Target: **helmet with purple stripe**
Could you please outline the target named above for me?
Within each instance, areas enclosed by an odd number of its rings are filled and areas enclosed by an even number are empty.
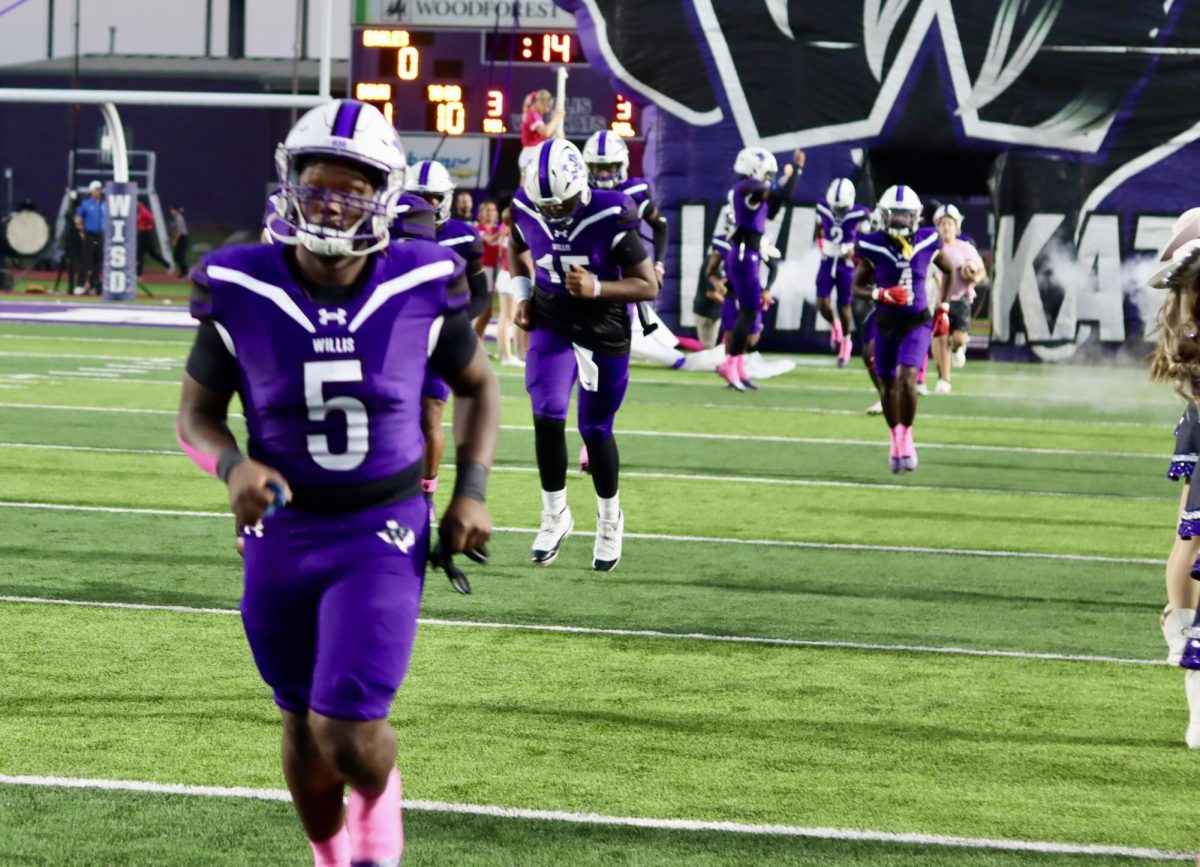
[[[305,112],[276,151],[276,166],[281,187],[277,212],[268,218],[266,229],[277,242],[300,246],[322,257],[362,256],[383,248],[389,241],[389,227],[393,209],[404,188],[406,161],[399,135],[376,107],[359,101],[344,99],[324,104]],[[350,169],[355,182],[345,189],[313,184],[305,170],[318,163]]]
[[[923,207],[919,198],[912,188],[902,185],[895,185],[888,188],[879,199],[877,205],[882,217],[884,231],[895,237],[910,237],[919,226]]]
[[[423,160],[410,167],[407,174],[406,191],[421,197],[435,209],[437,225],[441,226],[449,220],[452,201],[455,185],[448,171],[442,163],[432,160]]]
[[[854,206],[856,199],[856,191],[853,183],[845,177],[833,179],[826,193],[826,203],[834,213],[840,216]]]
[[[564,139],[550,139],[540,144],[532,159],[526,167],[523,182],[523,189],[529,199],[538,209],[548,224],[559,226],[570,223],[577,211],[590,201],[591,191],[587,181],[587,170],[581,154],[575,145]]]
[[[589,173],[589,183],[593,188],[604,189],[613,189],[628,178],[629,150],[623,139],[613,131],[601,130],[592,134],[585,143],[582,154]]]

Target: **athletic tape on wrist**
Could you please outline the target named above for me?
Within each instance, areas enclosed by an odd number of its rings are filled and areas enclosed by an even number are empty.
[[[529,300],[532,293],[532,282],[529,277],[521,276],[516,276],[511,279],[510,285],[514,295],[518,301]]]
[[[485,503],[489,471],[487,467],[478,462],[464,461],[458,462],[453,497],[463,496]]]
[[[216,469],[218,477],[227,484],[229,476],[234,468],[248,458],[236,448],[230,448],[222,452],[218,459]]]

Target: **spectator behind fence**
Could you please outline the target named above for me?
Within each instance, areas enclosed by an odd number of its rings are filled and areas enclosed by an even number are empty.
[[[177,270],[177,276],[185,279],[188,275],[188,267],[186,259],[189,241],[188,230],[183,207],[177,205],[170,208],[171,220],[170,228],[173,256]]]
[[[547,121],[544,116],[552,108],[553,100],[549,91],[543,89],[529,93],[525,98],[521,131],[522,150],[518,162],[519,168],[523,171],[531,159],[538,145],[554,136],[559,126],[563,121],[565,113],[561,107],[555,109]]]
[[[75,214],[75,225],[82,239],[81,266],[79,270],[84,274],[83,285],[75,287],[75,294],[100,294],[101,278],[101,266],[104,232],[105,210],[101,181],[93,180],[88,187],[88,197],[81,202]]]
[[[149,256],[158,262],[166,269],[170,270],[170,265],[162,256],[159,250],[155,235],[155,220],[152,212],[145,203],[139,200],[136,220],[137,224],[137,275],[142,275],[145,257]]]

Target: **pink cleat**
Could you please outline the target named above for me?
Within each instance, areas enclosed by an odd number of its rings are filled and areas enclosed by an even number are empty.
[[[837,364],[839,368],[845,368],[851,358],[853,347],[853,342],[851,337],[847,336],[842,341],[838,353]]]
[[[917,452],[913,438],[911,427],[903,428],[898,446],[900,469],[905,472],[911,472],[918,468],[918,461]]]
[[[727,382],[728,386],[738,391],[746,391],[738,372],[738,366],[737,357],[732,356],[728,356],[716,369],[717,374]]]
[[[757,390],[758,386],[749,376],[746,369],[746,357],[744,354],[736,357],[737,361],[737,373],[743,385],[747,388],[753,390]]]
[[[840,319],[835,318],[831,325],[830,348],[836,350],[843,341],[843,331]]]
[[[579,468],[582,473],[590,473],[590,465],[587,447],[586,445],[581,447],[579,455]]]

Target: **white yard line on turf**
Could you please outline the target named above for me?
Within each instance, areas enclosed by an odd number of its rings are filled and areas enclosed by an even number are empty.
[[[158,365],[177,367],[182,366],[184,359],[177,357],[159,357],[115,356],[84,354],[55,354],[0,351],[0,358],[48,359],[64,360],[109,361],[132,363],[152,363]]]
[[[56,341],[61,342],[96,343],[111,343],[118,344],[175,346],[185,351],[189,349],[193,342],[190,334],[188,340],[184,341],[157,339],[135,338],[74,337],[70,336],[19,334],[12,334],[0,333],[0,340]]]
[[[736,822],[623,816],[513,807],[405,799],[404,808],[412,811],[484,816],[496,818],[678,831],[785,837],[907,845],[914,845],[1104,857],[1123,857],[1155,861],[1190,861],[1194,856],[1188,853],[1138,847],[1061,842],[982,838],[960,836],[835,828],[807,827],[778,824],[753,824]],[[290,803],[290,794],[284,789],[207,786],[122,780],[67,778],[46,776],[0,775],[0,784],[44,788],[62,788],[201,797],[248,799]]]
[[[1174,502],[1174,494],[1160,496],[1009,489],[993,489],[957,486],[917,485],[782,478],[755,476],[732,476],[623,470],[623,477],[656,480],[699,481],[717,484],[748,484],[768,486],[821,488],[854,490],[915,491],[995,496],[1002,495],[1076,499],[1093,499],[1138,502]],[[187,457],[179,450],[168,450],[81,446],[14,442],[0,442],[0,448],[42,450],[129,455],[160,456],[179,458]],[[531,475],[538,472],[537,467],[509,466],[493,466],[493,472]],[[445,462],[441,466],[452,467],[454,462]]]
[[[972,394],[958,393],[959,397],[1029,401],[1033,403],[1052,403],[1120,405],[1151,406],[1177,406],[1180,401],[1164,397],[1154,398],[1119,398],[1083,396],[1076,396],[1069,394],[1029,394],[994,392]],[[863,385],[847,386],[786,384],[766,380],[763,389],[799,393],[811,392],[824,393],[870,393]],[[630,385],[641,385],[697,387],[720,390],[726,388],[724,381],[714,377],[710,379],[649,379],[638,376],[631,376]],[[499,379],[518,379],[524,382],[524,375],[517,373],[497,373]],[[752,408],[753,404],[746,404]]]
[[[790,647],[920,653],[1025,659],[1031,660],[1160,666],[1168,665],[1165,660],[1156,660],[1093,655],[967,648],[923,645],[881,644],[827,640],[790,639],[755,636],[737,636],[700,633],[675,633],[662,631],[544,624],[521,624],[497,622],[420,618],[418,622],[423,625],[456,628],[504,630],[554,633],[576,635],[624,637]],[[156,611],[187,614],[239,615],[238,609],[61,599],[0,595],[0,603],[101,608],[140,611]]]
[[[1079,425],[1090,427],[1140,428],[1162,430],[1170,424],[1168,419],[1166,423],[1085,419],[1063,419],[1016,416],[1008,414],[989,416],[966,414],[944,413],[929,411],[923,403],[919,418],[975,422],[1062,425]],[[867,417],[866,409],[838,409],[819,407],[764,405],[755,404],[749,407],[733,403],[705,403],[695,405],[703,409],[744,411],[748,408],[755,412],[766,412]],[[878,397],[875,393],[864,389],[862,395],[864,403]]]
[[[882,440],[841,439],[826,437],[797,437],[777,435],[763,435],[617,429],[616,434],[626,436],[741,442],[755,442],[800,445],[820,445],[883,448]],[[1165,461],[1170,459],[1170,455],[1119,451],[1059,449],[1017,446],[1007,446],[922,442],[918,445],[924,449],[932,449],[976,452],[1114,458]],[[0,407],[40,411],[66,411],[132,413],[164,415],[176,415],[174,410],[135,409],[69,405],[0,403]],[[503,431],[531,432],[535,429],[530,425],[501,425]],[[452,424],[447,422],[443,425],[448,427]]]
[[[890,553],[912,553],[1021,559],[1042,559],[1075,562],[1162,566],[1166,563],[1161,559],[1014,551],[848,543],[829,543],[787,540],[747,539],[668,534],[630,533],[626,532],[624,539],[656,541],[777,547],[813,550],[863,551]],[[232,519],[231,515],[225,512],[97,506],[9,501],[0,501],[0,508],[86,512],[172,517],[194,517],[216,519]],[[514,533],[533,535],[538,532],[536,528],[516,527],[494,527],[494,532]],[[594,536],[593,532],[576,529],[575,535],[587,537]]]

